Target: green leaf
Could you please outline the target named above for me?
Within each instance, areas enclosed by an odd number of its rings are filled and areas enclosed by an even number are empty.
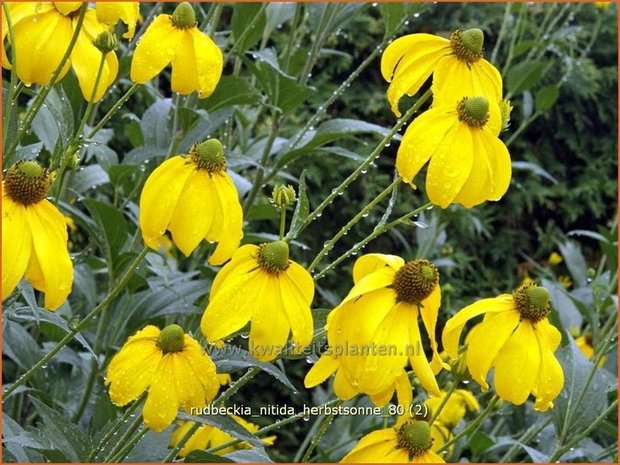
[[[21,325],[6,318],[3,320],[2,349],[3,354],[14,361],[23,369],[27,370],[37,363],[41,356],[41,351],[38,345],[27,330]]]
[[[70,179],[68,183],[72,190],[79,194],[84,194],[90,189],[95,189],[96,187],[110,182],[109,174],[103,170],[101,166],[97,164],[88,165],[70,173]]]
[[[145,145],[165,149],[169,147],[172,136],[172,119],[170,115],[173,108],[173,104],[170,98],[157,100],[145,111],[140,123]]]
[[[555,84],[552,85],[544,86],[536,92],[535,99],[535,106],[536,110],[542,112],[546,111],[552,107],[558,99],[559,95],[559,86]]]
[[[398,25],[405,14],[406,5],[404,3],[380,2],[379,7],[383,20],[385,28],[385,37],[389,37],[395,33]]]
[[[111,267],[127,239],[128,233],[128,228],[123,214],[113,206],[93,199],[84,199],[83,201],[97,225],[97,231],[99,234],[94,238],[97,242],[100,248],[105,252],[108,263]]]
[[[490,437],[484,433],[480,431],[475,431],[469,438],[469,445],[474,455],[479,455],[494,445],[494,441]]]
[[[273,461],[267,454],[264,447],[257,447],[247,450],[237,450],[229,453],[224,456],[228,459],[232,459],[238,463],[273,463]]]
[[[82,462],[86,460],[87,456],[87,450],[90,446],[90,441],[79,426],[72,423],[66,415],[52,409],[34,397],[30,397],[43,422],[43,426],[40,430],[42,436],[50,441],[54,449],[62,452],[69,461],[74,462]]]
[[[184,461],[186,463],[234,463],[234,460],[233,460],[220,456],[205,451],[199,450],[190,452],[185,458]]]
[[[249,49],[259,41],[265,27],[267,20],[264,5],[260,2],[255,3],[234,3],[233,12],[231,23],[231,28],[233,36],[236,42],[245,33],[237,48],[237,52],[242,53]],[[248,29],[256,15],[260,15],[249,30]]]
[[[73,111],[69,102],[61,86],[54,86],[46,98],[44,103],[35,117],[32,123],[32,130],[47,149],[52,153],[58,142],[63,152],[66,148],[69,141],[72,139],[74,127],[73,120]]]
[[[561,254],[565,261],[567,267],[575,283],[579,287],[587,286],[587,264],[583,255],[578,245],[574,241],[568,240],[563,243],[557,243]]]
[[[291,221],[289,230],[286,236],[289,239],[296,239],[301,229],[303,224],[307,218],[309,213],[309,202],[305,180],[305,171],[303,171],[299,179],[297,199],[296,206]]]
[[[18,423],[5,413],[3,411],[2,418],[3,447],[14,456],[17,462],[23,463],[42,462],[43,458],[40,454],[29,449],[44,449],[50,445],[44,445],[33,435],[22,428]],[[5,457],[5,464],[7,462]]]
[[[519,94],[534,87],[540,80],[548,68],[548,63],[541,61],[529,61],[527,62],[523,62],[511,67],[506,76],[506,87],[511,95]]]
[[[542,167],[534,163],[522,161],[512,161],[512,168],[516,170],[522,170],[529,171],[534,174],[540,177],[544,178],[548,180],[554,184],[558,184],[558,180]]]
[[[265,13],[267,18],[265,27],[262,35],[263,41],[266,41],[269,37],[274,29],[290,19],[294,16],[296,7],[299,7],[294,2],[269,2],[266,8]]]
[[[256,88],[254,88],[248,80],[232,76],[224,76],[219,82],[214,92],[204,102],[202,106],[205,110],[211,112],[224,107],[228,107],[236,105],[252,105],[260,103],[260,94]]]

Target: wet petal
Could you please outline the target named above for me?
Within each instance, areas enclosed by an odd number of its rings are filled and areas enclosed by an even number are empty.
[[[438,345],[435,336],[438,314],[441,303],[441,294],[440,287],[438,284],[428,297],[423,300],[420,312],[426,332],[429,337],[433,356],[432,359],[431,366],[435,374],[439,372],[442,367],[442,362],[437,349]]]
[[[389,267],[396,271],[402,267],[405,261],[400,257],[393,255],[374,253],[361,256],[355,263],[353,270],[353,275],[354,283],[356,283],[364,277],[377,270],[384,267]]]
[[[280,292],[282,300],[282,308],[292,332],[291,342],[293,343],[297,353],[310,344],[314,333],[313,319],[310,307],[312,299],[308,300],[301,287],[298,283],[291,278],[289,274],[290,268],[294,265],[300,266],[293,262],[288,270],[279,276]],[[313,284],[311,276],[307,272],[307,279]]]
[[[384,457],[393,451],[397,443],[396,432],[392,427],[371,432],[362,438],[358,443],[341,461],[341,463],[371,463]]]
[[[171,20],[171,16],[167,15],[158,15],[153,21],[139,40],[133,55],[130,74],[132,81],[143,84],[150,80],[165,68],[173,59],[184,36],[184,32],[174,27]]]
[[[388,266],[384,266],[369,274],[368,274],[356,282],[354,286],[343,301],[342,304],[358,299],[362,295],[381,289],[385,289],[392,285],[394,281],[395,275],[394,269]]]
[[[185,337],[185,345],[183,351],[183,355],[193,371],[193,375],[202,385],[204,392],[204,397],[207,403],[212,401],[218,393],[220,385],[216,372],[215,364],[198,343],[198,342],[186,334]]]
[[[504,143],[496,137],[493,137],[488,131],[484,130],[479,135],[481,142],[485,145],[490,163],[490,167],[492,175],[491,180],[491,189],[488,195],[489,200],[497,200],[501,199],[508,189],[510,184],[511,176],[511,162],[510,155]]]
[[[409,345],[410,349],[409,360],[415,374],[426,391],[433,396],[440,396],[439,388],[432,369],[427,359],[421,344],[421,336],[419,330],[417,318],[417,312],[409,321],[407,325],[409,333]]]
[[[145,425],[157,432],[161,432],[173,422],[177,414],[180,403],[176,388],[174,363],[174,359],[168,354],[161,359],[153,375],[153,381],[150,386],[149,393],[143,409],[143,416]]]
[[[233,279],[232,276],[237,275],[241,275],[259,267],[256,257],[258,252],[258,246],[252,244],[248,244],[242,246],[236,250],[232,257],[230,262],[225,265],[217,274],[212,283],[210,292],[210,296],[212,300],[224,284],[228,284]]]
[[[198,92],[198,98],[205,98],[212,94],[218,83],[222,73],[224,61],[222,53],[218,46],[205,34],[196,28],[193,28],[189,30],[193,40],[193,46],[195,55],[198,85],[196,89]]]
[[[328,354],[323,354],[319,359],[312,367],[306,375],[304,382],[305,388],[310,388],[322,383],[334,373],[339,366],[338,360]]]
[[[231,178],[226,172],[211,174],[212,178],[211,191],[213,196],[215,209],[213,211],[214,218],[210,228],[206,234],[206,239],[210,241],[218,241],[217,246],[208,260],[211,265],[219,265],[230,259],[233,254],[238,247],[243,236],[243,214],[237,191]]]
[[[26,207],[13,201],[5,194],[3,194],[2,201],[2,295],[4,299],[8,298],[24,275],[31,255],[32,240],[26,213]]]
[[[536,397],[534,409],[542,412],[546,411],[553,406],[553,400],[558,396],[562,389],[564,384],[564,375],[562,367],[556,358],[553,353],[555,341],[550,339],[546,331],[540,329],[540,322],[536,326],[535,333],[537,338],[540,351],[540,369],[537,382],[533,391],[533,393]]]
[[[113,26],[121,19],[128,29],[122,36],[123,38],[132,39],[135,33],[136,24],[140,16],[139,7],[139,2],[97,2],[96,7],[97,21]]]

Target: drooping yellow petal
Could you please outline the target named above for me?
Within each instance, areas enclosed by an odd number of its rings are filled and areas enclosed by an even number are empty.
[[[169,224],[179,198],[188,178],[195,168],[194,164],[179,155],[165,161],[151,173],[144,185],[140,200],[139,219],[144,243],[155,250],[159,248],[158,238],[163,235]]]
[[[404,369],[402,373],[396,380],[395,383],[396,392],[397,394],[398,404],[404,406],[404,412],[408,412],[404,415],[399,416],[395,425],[395,426],[399,426],[406,421],[410,417],[408,413],[410,409],[413,402],[413,395],[411,383],[407,373]]]
[[[537,323],[537,325],[534,331],[537,339],[540,352],[540,369],[537,382],[533,390],[533,394],[537,397],[534,404],[534,409],[542,412],[546,411],[553,406],[553,400],[558,396],[562,389],[564,384],[564,374],[561,366],[553,353],[557,345],[554,347],[556,341],[552,340],[554,336],[549,337],[549,327],[557,331],[554,327],[550,325],[546,329],[542,329],[540,323],[548,321],[546,319]]]
[[[354,382],[349,379],[345,371],[341,367],[336,373],[334,380],[333,389],[335,394],[341,399],[346,401],[351,399],[360,393],[360,392]]]
[[[422,347],[420,331],[419,330],[416,312],[412,318],[408,321],[409,341],[410,348],[409,361],[417,378],[428,393],[433,396],[440,396],[440,391],[432,369],[427,359]],[[410,310],[413,306],[409,305]]]
[[[539,335],[542,332],[545,338],[545,341],[549,350],[553,353],[557,349],[561,341],[562,337],[560,331],[554,326],[550,323],[548,319],[545,318],[536,323],[536,331]]]
[[[443,346],[445,351],[452,360],[458,358],[458,346],[461,333],[464,326],[470,319],[487,312],[501,312],[515,309],[513,300],[511,294],[503,294],[494,298],[482,299],[462,309],[446,322],[442,335]]]
[[[289,267],[286,271],[286,274],[291,281],[296,284],[304,299],[309,304],[311,304],[313,300],[315,291],[314,281],[308,271],[304,267],[293,261],[289,261]]]
[[[33,2],[26,2],[12,3],[6,3],[12,27],[13,27],[22,20],[26,18],[31,21],[33,16],[45,12],[50,11],[54,8],[50,5],[40,5],[40,7],[37,11],[37,4]],[[6,69],[12,69],[11,63],[6,54],[4,46],[4,40],[9,36],[8,21],[3,9],[2,20],[2,66]]]
[[[222,53],[218,46],[205,34],[196,28],[189,29],[193,42],[193,47],[195,52],[198,87],[194,90],[198,90],[198,98],[205,98],[212,94],[218,83],[222,73],[224,63]]]
[[[442,107],[434,107],[421,114],[406,131],[402,139],[397,153],[396,166],[399,174],[405,182],[412,184],[415,176],[435,153],[448,137],[450,132],[457,128],[457,118],[449,113],[454,108]]]
[[[430,449],[422,454],[413,458],[412,463],[445,463],[445,461],[437,454]]]
[[[193,377],[201,382],[204,392],[204,397],[207,403],[211,402],[218,393],[220,385],[216,372],[216,368],[214,363],[211,359],[204,351],[197,341],[186,334],[183,351],[183,355],[193,370]]]
[[[467,339],[468,343],[468,347],[466,357],[467,366],[472,377],[481,387],[484,392],[488,389],[488,385],[486,381],[487,374],[493,363],[497,355],[513,332],[519,324],[520,316],[518,311],[513,310],[503,312],[488,314],[483,322],[473,328],[470,332]]]
[[[139,40],[133,55],[130,74],[131,80],[137,83],[144,84],[155,76],[172,61],[184,36],[184,32],[174,27],[172,23],[171,16],[162,14],[156,17]]]
[[[195,375],[191,366],[183,351],[168,354],[166,355],[171,357],[174,370],[174,378],[176,385],[176,390],[180,406],[189,414],[191,407],[198,408],[206,406],[204,391],[202,384]]]
[[[190,30],[184,30],[181,34],[176,53],[172,60],[171,89],[175,92],[185,95],[190,94],[198,89],[199,85],[198,82],[197,59]]]
[[[75,12],[82,6],[82,2],[66,2],[52,2],[55,8],[63,15],[68,15],[71,13]]]
[[[474,162],[473,146],[471,130],[466,124],[460,123],[448,133],[433,155],[429,164],[426,181],[427,194],[431,202],[445,209],[451,203],[452,203],[470,175]]]
[[[300,268],[298,275],[301,275],[302,269],[307,274],[306,279],[313,283],[312,276],[298,264],[293,262],[286,271],[279,276],[279,280],[282,303],[282,308],[284,312],[292,333],[291,340],[294,346],[296,354],[311,343],[314,330],[312,313],[310,307],[312,299],[308,300],[306,295],[304,295],[303,286],[293,279],[289,273],[293,266]]]
[[[161,432],[173,422],[177,414],[180,403],[176,387],[175,376],[174,359],[167,354],[160,361],[153,375],[154,382],[150,386],[149,393],[143,409],[143,416],[145,425],[149,428],[157,432]]]
[[[243,235],[243,217],[242,208],[238,197],[238,193],[230,176],[225,172],[211,173],[211,190],[214,206],[213,214],[214,218],[210,228],[207,232],[205,237],[209,241],[217,241],[218,243],[214,251],[208,260],[211,265],[220,265],[231,258],[234,252],[238,248]]]
[[[32,245],[32,240],[26,213],[26,207],[10,199],[7,194],[3,193],[2,200],[2,299],[8,298],[24,275],[30,258]]]
[[[429,337],[433,356],[432,355],[431,368],[436,375],[442,368],[443,364],[438,352],[438,346],[435,335],[439,309],[441,305],[441,291],[439,285],[437,285],[426,299],[423,300],[420,312],[425,329]]]
[[[400,257],[393,255],[374,253],[366,254],[357,259],[353,268],[353,276],[354,284],[366,276],[383,267],[389,267],[396,271],[402,267],[405,261]]]
[[[494,383],[497,394],[503,399],[518,405],[523,404],[538,382],[541,356],[537,338],[530,322],[524,319],[498,353],[494,363]]]
[[[73,280],[73,266],[67,248],[67,227],[64,217],[53,204],[46,200],[26,207],[26,216],[32,236],[33,247],[31,261],[36,260],[32,276],[30,272],[30,265],[26,270],[26,276],[35,288],[45,293],[44,305],[46,309],[55,310],[63,304],[71,291]]]
[[[258,246],[251,244],[246,244],[237,249],[230,260],[216,275],[211,286],[210,295],[211,299],[214,298],[221,287],[229,282],[229,276],[236,275],[241,275],[246,272],[250,271],[254,268],[258,267],[258,262],[255,260],[258,252]],[[247,265],[252,265],[248,269]]]
[[[492,175],[491,180],[491,190],[488,195],[488,199],[495,201],[501,199],[508,189],[510,184],[511,176],[511,162],[510,155],[504,143],[499,139],[494,137],[485,130],[479,134],[480,139],[487,149],[487,153],[490,163]]]
[[[53,73],[60,63],[62,58],[68,47],[73,33],[72,23],[71,19],[60,14],[53,9],[44,9],[31,19],[25,18],[13,26],[15,39],[14,50],[17,57],[16,70],[17,74],[27,87],[33,84],[45,85],[49,82]],[[58,78],[59,80],[69,68],[67,66]]]
[[[310,388],[322,383],[334,373],[339,366],[339,364],[336,358],[329,354],[323,354],[307,373],[304,381],[304,385],[306,388]]]
[[[454,202],[462,204],[465,208],[471,208],[482,203],[490,198],[494,184],[493,173],[489,157],[494,155],[489,151],[490,147],[485,144],[486,138],[483,139],[483,131],[479,129],[475,129],[471,131],[471,139],[474,157],[474,161],[468,178],[454,199]]]
[[[188,176],[171,216],[168,228],[171,232],[173,241],[185,256],[189,256],[203,239],[212,224],[214,215],[211,206],[212,202],[218,202],[210,195],[211,181],[207,172],[202,170],[194,169]]]
[[[113,26],[121,19],[128,29],[122,36],[123,38],[132,39],[135,33],[135,28],[140,15],[139,8],[139,2],[96,2],[96,12],[98,21],[108,25]]]
[[[392,427],[371,432],[362,438],[358,443],[341,461],[341,463],[370,463],[380,460],[391,452],[397,444],[396,431]]]
[[[361,279],[357,281],[342,303],[343,304],[357,299],[362,295],[381,289],[387,288],[393,284],[395,276],[395,270],[388,266],[384,266],[365,276]]]

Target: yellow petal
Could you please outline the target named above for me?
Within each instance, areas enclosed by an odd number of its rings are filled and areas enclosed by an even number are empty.
[[[185,256],[189,256],[204,238],[213,221],[212,203],[218,201],[211,196],[211,179],[206,171],[195,169],[188,176],[184,187],[179,196],[168,226],[172,236],[173,241]]]
[[[537,382],[533,393],[536,397],[534,405],[534,409],[542,412],[546,411],[553,406],[553,400],[558,396],[562,389],[564,384],[564,374],[561,366],[553,353],[555,341],[549,339],[547,331],[540,329],[540,322],[536,325],[535,333],[537,338],[540,351],[540,369]],[[552,329],[556,329],[550,325]]]
[[[547,318],[545,318],[536,323],[536,330],[539,335],[542,332],[546,341],[548,349],[553,353],[557,349],[561,341],[562,336],[559,330],[549,322]]]
[[[336,358],[329,354],[323,354],[313,366],[307,374],[304,380],[304,385],[306,388],[310,388],[322,383],[330,376],[334,373],[339,366],[339,364]]]
[[[112,26],[116,24],[120,19],[128,28],[127,32],[122,35],[123,38],[132,39],[135,33],[135,28],[140,15],[139,8],[139,2],[98,2],[96,5],[96,12],[98,21]]]
[[[157,432],[161,432],[173,422],[177,414],[179,407],[179,400],[176,387],[174,361],[167,353],[160,361],[153,375],[152,382],[150,386],[149,393],[143,409],[143,416],[145,425]]]
[[[290,270],[293,265],[300,268],[298,275],[303,271],[307,274],[306,280],[313,284],[312,276],[300,266],[293,262],[286,271],[279,276],[280,292],[280,296],[282,300],[282,307],[292,333],[291,342],[293,343],[297,353],[310,344],[312,340],[314,330],[312,313],[310,307],[312,299],[308,300],[304,294],[302,288],[290,275]]]
[[[341,461],[341,463],[370,463],[379,460],[389,454],[395,448],[397,443],[396,432],[393,428],[387,428],[372,432],[361,439],[358,443]]]
[[[334,380],[333,389],[335,394],[341,399],[346,401],[356,396],[359,392],[354,386],[352,382],[348,377],[345,371],[341,367],[336,373]]]
[[[50,5],[41,5],[38,11],[37,8],[37,4],[33,2],[21,2],[17,3],[7,3],[8,11],[13,29],[17,23],[26,18],[30,21],[32,21],[31,17],[36,15],[43,12],[50,11],[54,8]],[[2,20],[2,66],[7,69],[12,69],[11,63],[6,54],[4,46],[4,40],[9,34],[7,19],[3,9]]]
[[[82,6],[82,2],[53,2],[54,8],[59,12],[64,15],[68,15],[71,13],[75,12]]]
[[[503,129],[503,120],[500,106],[502,99],[501,101],[501,97],[499,100],[489,100],[489,107],[488,112],[489,118],[487,122],[484,127],[485,130],[489,132],[492,136],[498,137],[500,133]]]
[[[422,454],[413,458],[412,463],[445,463],[445,461],[438,455],[430,449]]]
[[[177,29],[173,26],[170,15],[158,15],[153,21],[139,40],[133,55],[130,74],[131,80],[137,83],[144,84],[155,76],[172,61],[184,36],[183,31]]]
[[[53,73],[60,63],[63,56],[69,45],[73,32],[71,19],[60,14],[54,9],[41,12],[31,20],[27,18],[14,25],[14,35],[15,39],[14,50],[17,57],[16,72],[25,85],[37,84],[44,85],[49,82]],[[19,59],[20,56],[27,59]]]
[[[203,385],[195,375],[194,371],[183,351],[167,354],[171,357],[174,368],[174,378],[176,385],[176,389],[180,406],[189,414],[191,407],[198,408],[206,405]]]
[[[504,143],[498,138],[493,136],[485,129],[479,135],[481,143],[485,145],[490,164],[492,176],[491,179],[491,189],[488,195],[489,200],[500,200],[509,188],[511,177],[511,162],[510,155]]]
[[[189,31],[192,37],[195,53],[198,84],[198,98],[205,98],[212,94],[218,83],[222,73],[224,61],[222,53],[218,46],[205,34],[200,31],[196,28],[193,28]]]
[[[204,391],[204,399],[209,403],[213,400],[219,391],[220,385],[216,372],[216,367],[211,359],[204,351],[197,341],[185,334],[185,344],[183,350],[183,355],[193,370],[193,376],[202,384]]]
[[[409,453],[406,449],[402,448],[396,448],[390,452],[382,458],[377,461],[380,463],[409,463]],[[415,458],[412,460],[415,461]]]
[[[494,383],[497,394],[503,399],[518,405],[523,404],[527,399],[533,388],[537,385],[540,366],[540,351],[537,339],[531,324],[527,321],[523,321],[500,350],[494,362]]]
[[[461,333],[464,326],[470,319],[487,312],[499,312],[503,311],[514,310],[514,303],[510,294],[504,294],[497,297],[480,300],[462,309],[455,315],[447,321],[442,334],[442,340],[444,349],[450,358],[455,359],[458,357],[458,346]]]
[[[236,278],[229,279],[229,276],[239,276],[250,271],[254,268],[258,268],[258,263],[255,258],[258,252],[258,246],[251,244],[247,244],[236,250],[232,257],[230,262],[225,265],[217,274],[212,283],[210,293],[211,300],[215,297],[221,286]]]
[[[387,288],[393,284],[395,276],[395,270],[388,266],[384,266],[369,274],[368,274],[356,282],[354,286],[343,301],[342,304],[358,299],[362,295],[381,289]]]
[[[399,175],[410,185],[417,174],[444,142],[450,132],[456,129],[458,123],[456,117],[449,112],[453,109],[446,107],[435,107],[421,114],[406,131],[401,142],[397,154],[396,165]]]
[[[26,207],[10,199],[7,194],[3,193],[2,200],[2,295],[3,299],[8,298],[24,275],[30,258],[32,245],[32,240],[26,213]]]
[[[467,366],[472,377],[484,390],[488,390],[488,385],[486,381],[487,374],[497,355],[508,339],[519,324],[520,316],[518,311],[514,310],[488,314],[483,323],[476,326],[471,330],[467,338],[468,346],[466,357]]]
[[[143,238],[145,244],[154,249],[159,249],[158,239],[163,235],[168,226],[186,181],[195,168],[194,164],[179,155],[165,161],[151,173],[144,185],[140,199],[139,220]]]
[[[238,197],[238,193],[230,176],[225,172],[211,174],[211,189],[214,207],[213,213],[214,217],[210,228],[206,234],[207,241],[217,241],[218,245],[208,260],[211,265],[220,265],[231,258],[233,254],[238,247],[243,236],[243,217],[242,208]]]
[[[428,297],[422,301],[422,308],[419,310],[421,315],[425,329],[429,337],[433,356],[431,364],[434,373],[437,374],[441,369],[443,365],[437,349],[438,345],[435,336],[438,314],[441,303],[441,295],[440,286],[437,285]]]
[[[310,305],[313,301],[315,288],[313,279],[309,272],[304,267],[293,261],[289,261],[289,267],[286,271],[286,274],[291,281],[295,283],[302,295],[304,300]]]
[[[408,375],[404,369],[402,373],[396,380],[395,383],[396,392],[397,394],[398,404],[403,406],[405,412],[409,412],[413,402],[413,398],[412,387]],[[406,415],[399,416],[395,426],[398,426],[405,422],[409,417],[409,414],[404,414]]]
[[[175,92],[186,95],[198,90],[198,82],[197,59],[190,30],[185,30],[181,32],[181,37],[178,44],[176,53],[172,60],[171,89]]]
[[[400,257],[393,255],[370,253],[362,256],[356,260],[353,269],[353,275],[354,283],[356,283],[363,278],[373,272],[384,267],[389,267],[396,271],[402,267],[405,261]]]
[[[30,273],[31,267],[26,270],[26,278],[31,280],[32,286],[45,293],[44,305],[46,309],[55,310],[63,304],[71,291],[73,280],[73,266],[67,248],[67,226],[63,215],[47,200],[26,207],[26,215],[30,230],[32,234],[33,250],[31,261],[36,260],[32,274]]]
[[[421,340],[421,336],[419,331],[416,312],[412,318],[408,321],[409,339],[410,346],[415,351],[409,355],[409,360],[415,374],[426,391],[433,396],[440,396],[440,391],[432,369],[422,348]],[[413,306],[409,304],[411,309]]]
[[[490,151],[491,147],[487,143],[487,138],[483,136],[483,130],[477,129],[471,132],[474,157],[474,162],[468,178],[455,198],[453,202],[462,204],[465,208],[471,208],[484,202],[490,199],[494,185],[493,172],[490,157],[495,156]]]
[[[385,390],[377,392],[369,393],[368,396],[372,402],[375,406],[382,407],[386,405],[390,401],[394,395],[395,385],[391,383]]]
[[[450,130],[433,155],[430,161],[426,180],[427,194],[431,202],[444,208],[453,202],[468,178],[472,169],[474,157],[471,130],[465,123],[459,123],[456,127]]]

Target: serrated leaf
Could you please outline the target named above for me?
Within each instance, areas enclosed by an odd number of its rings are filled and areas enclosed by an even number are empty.
[[[296,206],[294,211],[289,230],[286,237],[291,239],[295,239],[299,233],[309,213],[309,202],[305,180],[305,170],[300,174]]]

